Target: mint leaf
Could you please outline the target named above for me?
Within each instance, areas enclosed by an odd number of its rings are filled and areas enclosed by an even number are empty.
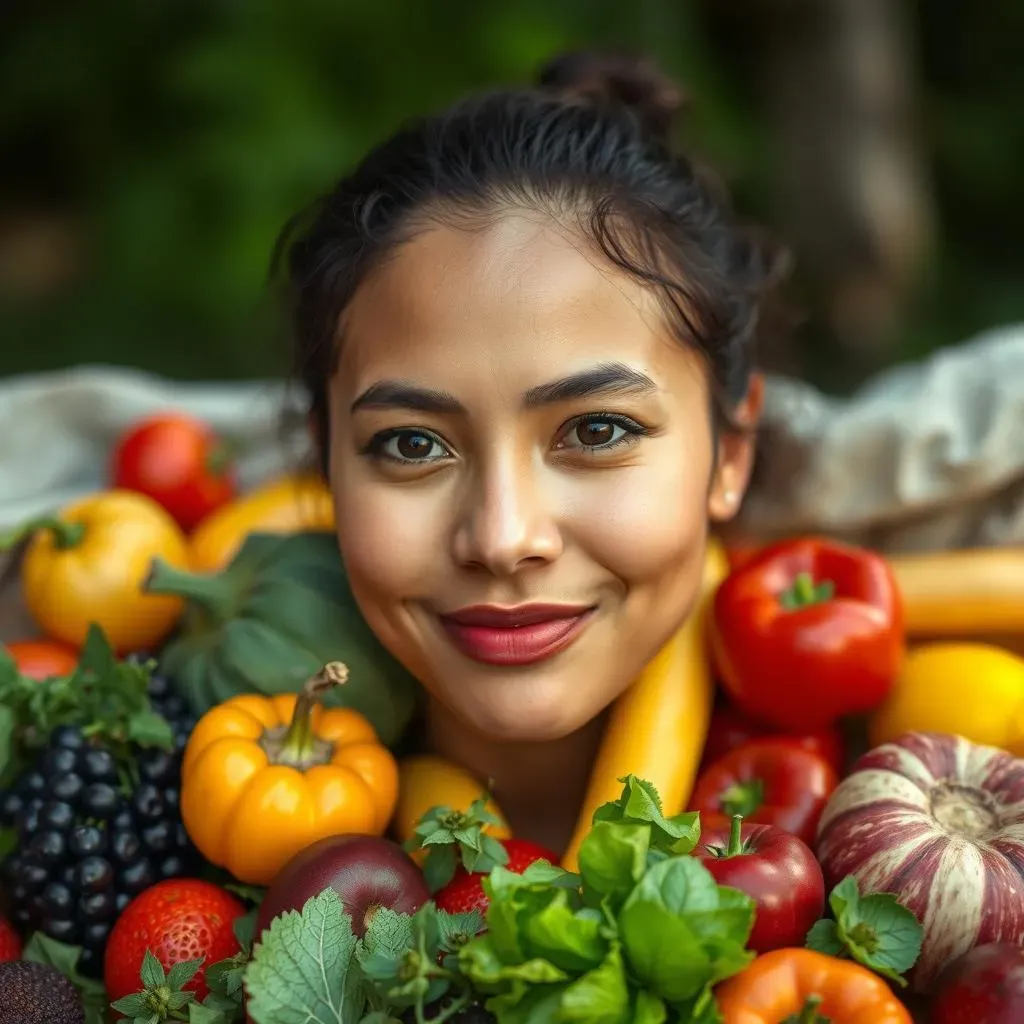
[[[834,957],[841,957],[844,952],[844,944],[839,935],[837,926],[835,921],[830,919],[821,919],[813,925],[806,937],[805,943],[807,948]]]
[[[349,916],[344,913],[340,898],[332,888],[307,901],[301,912],[289,911],[275,919],[255,947],[253,958],[245,972],[245,987],[248,998],[247,1011],[254,1024],[357,1024],[363,1012],[363,1001],[358,995],[358,974],[350,970],[356,943]]]
[[[231,1024],[232,1019],[227,1016],[221,1011],[194,1002],[188,1005],[188,1024]]]
[[[683,854],[691,852],[700,840],[699,814],[695,812],[685,812],[670,818],[664,817],[659,794],[652,784],[633,775],[628,775],[619,780],[624,784],[623,792],[618,801],[606,803],[594,812],[593,824],[603,821],[650,825],[651,830],[650,849],[673,854]]]
[[[400,958],[413,944],[413,929],[412,920],[408,915],[400,914],[388,907],[379,907],[372,915],[362,941],[362,946],[368,954],[382,955],[394,959]]]
[[[130,716],[127,726],[127,738],[132,742],[144,747],[156,747],[167,748],[173,745],[173,733],[169,724],[162,716],[153,711],[147,710],[140,710]]]
[[[901,905],[893,894],[873,893],[861,896],[856,878],[849,876],[839,883],[830,895],[830,905],[836,918],[836,933],[847,955],[877,973],[902,986],[907,984],[902,975],[913,966],[920,954],[923,935],[923,928],[911,911]]]

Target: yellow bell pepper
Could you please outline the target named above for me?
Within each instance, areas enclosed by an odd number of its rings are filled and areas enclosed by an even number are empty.
[[[213,512],[199,524],[189,538],[189,562],[195,572],[216,572],[228,565],[250,533],[291,533],[320,530],[334,530],[334,512],[332,496],[325,481],[316,474],[305,474],[277,479],[248,493]]]
[[[873,747],[911,731],[928,731],[958,734],[976,743],[1002,748],[1018,756],[1024,756],[1024,659],[987,643],[925,643],[909,652],[902,672],[888,699],[869,720],[869,739]]]
[[[127,490],[111,490],[92,494],[61,509],[57,514],[33,520],[0,540],[2,550],[30,537],[21,568],[22,599],[33,618],[49,636],[77,648],[82,645],[93,622],[102,629],[113,648],[120,654],[154,647],[166,638],[182,612],[183,602],[179,597],[146,595],[141,588],[156,556],[177,568],[186,568],[188,557],[186,539],[179,526],[163,508],[147,496]]]
[[[186,831],[204,858],[248,884],[267,885],[294,855],[322,837],[351,833],[382,835],[393,813],[398,793],[397,764],[366,718],[350,708],[321,708],[319,695],[348,678],[346,666],[333,661],[309,681],[300,695],[280,694],[268,698],[253,694],[240,695],[210,710],[200,719],[186,746],[182,769],[181,812]]]

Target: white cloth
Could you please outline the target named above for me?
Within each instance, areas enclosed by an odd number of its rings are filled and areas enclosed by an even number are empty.
[[[761,460],[756,481],[745,502],[739,523],[760,537],[820,531],[891,551],[1024,542],[1024,324],[995,330],[919,363],[892,368],[847,400],[829,397],[797,381],[775,378],[768,380]],[[15,377],[0,382],[0,527],[9,527],[106,485],[110,452],[117,436],[132,422],[153,411],[176,408],[200,416],[244,448],[239,467],[244,487],[289,469],[310,452],[301,420],[284,430],[281,416],[290,391],[282,382],[175,383],[123,368],[83,367],[63,372]]]

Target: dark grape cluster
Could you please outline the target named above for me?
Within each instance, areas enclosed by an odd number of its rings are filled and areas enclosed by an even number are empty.
[[[30,769],[19,777],[9,790],[0,791],[0,826],[17,830],[17,846],[2,865],[9,912],[14,925],[24,932],[38,930],[56,940],[84,948],[79,968],[86,974],[101,976],[105,945],[114,920],[132,898],[160,880],[193,873],[198,859],[181,822],[179,807],[181,754],[194,721],[188,718],[163,680],[155,679],[152,688],[153,709],[167,716],[175,736],[175,751],[148,749],[135,751],[135,778],[129,778],[108,749],[90,743],[78,728],[58,726]]]

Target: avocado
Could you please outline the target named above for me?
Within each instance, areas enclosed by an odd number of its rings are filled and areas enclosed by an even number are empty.
[[[52,966],[26,961],[0,963],[0,1024],[85,1024],[84,1008],[76,988],[68,978]]]

